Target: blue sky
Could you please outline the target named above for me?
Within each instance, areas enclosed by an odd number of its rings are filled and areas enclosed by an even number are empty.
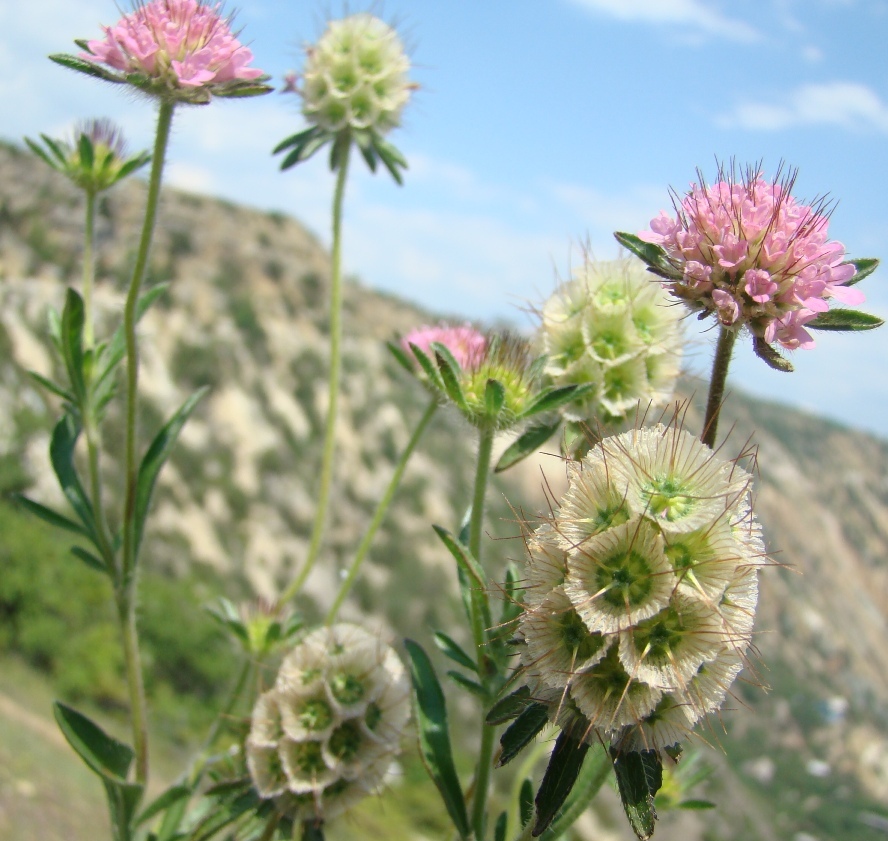
[[[888,2],[884,0],[759,0],[743,3],[704,0],[391,0],[371,7],[403,31],[421,88],[404,115],[404,126],[391,136],[411,161],[404,188],[356,169],[348,190],[345,267],[369,285],[395,292],[438,311],[478,319],[507,319],[529,324],[521,308],[540,303],[577,260],[578,245],[587,241],[602,260],[616,256],[614,229],[640,231],[668,202],[668,188],[685,189],[699,167],[712,179],[716,160],[762,161],[768,175],[783,161],[800,170],[796,192],[801,199],[827,193],[838,201],[829,232],[855,256],[884,256],[888,230],[888,63]],[[112,23],[120,16],[113,0],[30,0],[26,12],[20,4],[0,4],[0,109],[5,137],[67,132],[76,119],[110,115],[122,125],[133,146],[150,145],[153,115],[151,104],[51,64],[46,53],[74,50],[73,37],[98,37],[100,23]],[[281,175],[268,150],[302,126],[296,97],[274,94],[257,101],[220,103],[178,112],[167,173],[171,184],[293,214],[326,240],[331,182],[321,159]],[[794,354],[795,375],[773,373],[742,347],[730,384],[888,435],[888,329],[859,336],[818,334],[818,348]],[[277,78],[300,66],[302,45],[321,34],[326,12],[342,13],[342,3],[244,0],[236,18],[261,67]],[[869,310],[888,318],[888,268],[863,284]],[[692,343],[686,368],[705,374],[713,335],[689,324]]]

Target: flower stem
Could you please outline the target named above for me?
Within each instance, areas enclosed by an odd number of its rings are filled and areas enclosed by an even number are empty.
[[[701,441],[709,447],[714,448],[717,432],[719,417],[724,398],[727,376],[733,350],[737,335],[737,331],[721,326],[713,363],[711,378]]]
[[[342,214],[351,145],[349,142],[340,158],[333,203],[331,271],[330,360],[328,407],[317,506],[311,539],[306,559],[300,572],[283,594],[280,601],[285,604],[298,593],[311,571],[319,555],[325,530],[332,478],[341,366],[342,302],[341,241]]]
[[[410,457],[437,408],[437,399],[433,398],[421,419],[399,460],[386,491],[378,504],[370,524],[358,548],[349,570],[326,617],[325,623],[328,627],[334,623],[339,610],[347,594],[355,581],[363,561],[368,553],[373,540],[385,516],[400,483]]]
[[[481,558],[481,539],[483,527],[485,498],[489,476],[493,442],[495,431],[492,427],[484,427],[480,430],[477,463],[469,531],[469,550],[480,565]],[[471,822],[476,839],[482,839],[486,815],[487,799],[494,748],[495,728],[486,724],[486,707],[481,714],[480,746],[474,779]],[[487,689],[488,682],[486,620],[488,612],[487,593],[473,588],[470,601],[472,628],[479,674],[482,684]]]
[[[136,620],[134,588],[128,587],[117,594],[118,617],[122,636],[124,657],[126,665],[127,683],[131,706],[131,723],[136,764],[135,768],[136,782],[146,785],[148,780],[149,768],[147,713]]]
[[[136,456],[137,442],[137,393],[139,364],[136,334],[136,317],[140,288],[146,272],[159,201],[165,154],[169,139],[175,102],[161,99],[158,112],[156,135],[142,231],[134,269],[124,308],[124,328],[126,348],[126,371],[125,460],[126,482],[124,508],[122,565],[116,585],[118,609],[124,641],[124,650],[130,699],[134,747],[136,755],[136,781],[143,784],[147,782],[149,768],[146,703],[139,651],[135,610],[137,549],[136,544],[136,500],[138,469]]]
[[[96,209],[96,194],[91,190],[86,190],[85,227],[83,261],[83,274],[82,283],[84,307],[84,344],[87,350],[92,350],[94,343],[94,322],[92,297],[95,275],[94,246],[95,215]]]

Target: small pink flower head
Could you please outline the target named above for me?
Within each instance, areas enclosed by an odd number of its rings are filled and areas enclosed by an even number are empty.
[[[734,168],[720,167],[716,184],[692,184],[686,196],[674,195],[674,217],[663,211],[632,241],[657,245],[656,255],[641,248],[634,249],[665,281],[664,286],[702,316],[713,313],[723,325],[750,329],[759,356],[784,371],[792,368],[768,344],[775,342],[788,349],[814,347],[814,342],[802,326],[829,310],[828,299],[835,298],[848,306],[863,303],[864,295],[846,285],[867,275],[876,264],[859,273],[856,264],[846,260],[843,244],[827,240],[830,208],[822,199],[808,206],[791,196],[797,172],[791,171],[768,182],[756,165],[739,177]],[[839,315],[838,320],[832,314],[811,326],[833,329],[866,329],[880,325],[879,320],[865,314]]]
[[[411,345],[416,346],[427,355],[434,356],[430,348],[433,343],[439,343],[445,346],[463,369],[471,369],[477,367],[484,358],[487,348],[487,338],[468,324],[460,326],[448,326],[443,324],[436,327],[424,326],[411,331],[402,339],[401,343],[404,350],[412,354]]]
[[[71,139],[56,140],[41,134],[42,145],[26,137],[25,141],[32,151],[47,164],[64,175],[78,187],[93,196],[109,188],[150,161],[150,155],[145,151],[129,156],[121,130],[109,119],[93,119],[76,123]]]
[[[211,96],[244,96],[267,92],[270,88],[262,83],[266,78],[261,70],[247,66],[253,59],[252,52],[240,42],[230,28],[230,18],[223,15],[221,4],[210,5],[202,0],[153,0],[137,3],[133,11],[121,18],[116,25],[104,28],[105,38],[79,43],[86,48],[77,60],[67,55],[52,58],[74,69],[81,69],[111,81],[131,84],[148,93],[161,98],[198,104],[207,103]],[[82,61],[93,66],[83,68]],[[115,72],[108,72],[101,64]]]

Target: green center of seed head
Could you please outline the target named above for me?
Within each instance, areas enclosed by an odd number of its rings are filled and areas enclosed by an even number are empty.
[[[326,729],[332,721],[333,717],[332,711],[328,703],[322,699],[309,699],[304,703],[301,710],[298,715],[298,719],[301,725],[307,730],[314,731],[318,731]]]
[[[689,515],[695,506],[696,501],[694,497],[688,494],[686,485],[674,476],[668,475],[655,477],[642,488],[642,497],[646,500],[648,512],[654,517],[672,522],[683,518]]]
[[[646,599],[653,586],[651,565],[645,556],[634,550],[619,551],[599,562],[596,572],[596,591],[604,591],[602,597],[607,603],[614,607],[635,607]]]
[[[347,762],[353,759],[360,749],[363,740],[358,723],[354,720],[350,720],[334,730],[330,737],[328,745],[331,753],[339,760]]]
[[[382,718],[382,710],[375,702],[371,702],[367,708],[365,716],[365,723],[369,730],[375,731],[379,724]]]
[[[566,649],[570,651],[578,663],[582,663],[594,656],[605,643],[604,635],[590,632],[575,610],[571,609],[562,614],[558,622],[561,639]]]
[[[362,682],[356,676],[346,673],[336,673],[330,680],[330,685],[331,691],[335,699],[340,703],[347,706],[355,704],[361,701],[365,694],[365,688]]]
[[[633,638],[636,648],[639,653],[647,651],[646,657],[654,659],[662,659],[680,647],[685,630],[681,615],[674,608],[670,606],[653,617],[640,623],[633,633]]]
[[[327,769],[323,759],[321,746],[319,742],[309,741],[297,743],[293,748],[295,764],[299,771],[307,775],[313,775]]]

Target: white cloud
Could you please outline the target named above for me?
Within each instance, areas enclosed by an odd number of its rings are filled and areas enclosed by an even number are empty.
[[[604,14],[619,20],[656,25],[671,25],[695,32],[743,42],[756,41],[761,37],[757,30],[745,22],[722,14],[712,0],[571,0],[574,4],[594,13]]]
[[[789,93],[783,102],[746,101],[740,103],[731,111],[716,118],[716,124],[724,128],[742,128],[756,130],[775,130],[814,125],[833,125],[850,129],[868,128],[883,133],[888,133],[888,106],[875,91],[866,85],[850,82],[831,82],[827,83],[804,85]]]

